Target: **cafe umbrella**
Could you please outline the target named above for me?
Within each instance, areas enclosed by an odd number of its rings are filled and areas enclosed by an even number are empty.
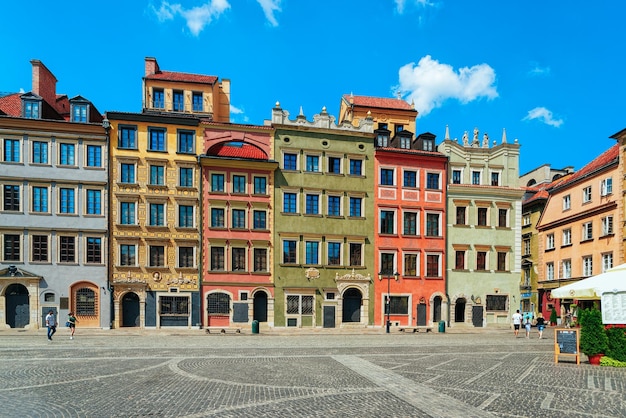
[[[550,295],[554,298],[564,299],[591,300],[600,300],[603,293],[614,293],[626,291],[626,263],[612,268],[601,274],[577,281],[561,287],[552,290]]]

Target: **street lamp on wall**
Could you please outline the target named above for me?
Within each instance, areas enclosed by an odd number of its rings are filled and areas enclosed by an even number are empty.
[[[397,282],[399,279],[399,274],[400,273],[396,272],[392,275],[381,271],[378,275],[379,281],[382,281],[383,279],[387,279],[388,283],[387,295],[385,304],[386,320],[386,333],[390,333],[390,281],[392,278]]]

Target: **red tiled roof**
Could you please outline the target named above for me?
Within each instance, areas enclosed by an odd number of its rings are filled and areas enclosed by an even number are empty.
[[[179,82],[186,82],[208,84],[213,84],[217,81],[217,77],[213,76],[194,74],[177,72],[161,71],[161,72],[154,74],[149,75],[145,77],[146,79],[159,80]]]
[[[21,93],[15,93],[6,96],[0,97],[0,110],[9,116],[20,117],[21,115]]]
[[[381,98],[365,96],[357,96],[345,94],[343,97],[349,104],[352,99],[354,105],[366,107],[384,108],[391,109],[409,110],[416,111],[410,104],[405,101],[401,99],[395,98]]]
[[[207,155],[228,158],[251,159],[258,160],[267,160],[268,158],[267,154],[259,148],[251,144],[239,141],[230,141],[217,144],[213,146],[208,150]]]
[[[569,176],[566,176],[557,180],[550,184],[550,188],[566,186],[612,163],[613,162],[618,160],[619,156],[619,143],[614,145],[582,168]]]

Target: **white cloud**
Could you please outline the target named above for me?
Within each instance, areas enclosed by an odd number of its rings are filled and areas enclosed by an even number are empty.
[[[264,12],[266,18],[272,26],[277,27],[278,23],[274,15],[274,12],[280,12],[281,10],[280,6],[281,0],[256,0],[262,8]]]
[[[531,63],[532,68],[529,70],[528,74],[532,76],[538,76],[549,75],[551,70],[550,67],[542,67],[537,63]]]
[[[558,128],[564,123],[564,119],[554,119],[553,114],[551,111],[544,107],[537,107],[527,112],[529,113],[521,120],[532,120],[537,119],[542,122],[548,125],[553,126]]]
[[[436,108],[441,107],[446,100],[455,99],[464,104],[485,97],[491,100],[499,96],[495,85],[496,75],[494,69],[487,64],[482,64],[461,68],[456,71],[451,65],[439,63],[428,55],[420,59],[417,65],[409,63],[399,69],[399,85],[397,89],[408,102],[414,101],[416,109],[423,117]]]
[[[424,7],[429,6],[435,6],[435,3],[431,1],[427,0],[408,0],[411,4],[415,4],[416,6],[420,6]],[[396,9],[399,14],[401,14],[404,12],[407,1],[407,0],[394,0],[396,5]]]
[[[230,107],[230,112],[234,114],[242,114],[245,112],[242,109],[238,108],[231,104]]]
[[[189,29],[195,37],[203,30],[206,25],[210,24],[213,19],[218,17],[226,10],[231,7],[227,0],[212,0],[201,6],[189,9],[185,9],[179,4],[171,4],[163,0],[159,9],[152,7],[159,21],[173,20],[178,15],[184,18]]]

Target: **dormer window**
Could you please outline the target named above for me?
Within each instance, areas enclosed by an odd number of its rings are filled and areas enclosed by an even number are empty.
[[[87,115],[88,113],[88,106],[85,104],[73,104],[72,107],[73,108],[72,115],[72,122],[75,122],[86,123],[88,119]]]
[[[426,151],[434,151],[434,149],[435,141],[430,139],[425,139],[423,142],[423,150]]]
[[[410,149],[411,145],[411,139],[406,137],[401,137],[400,140],[400,148],[403,149]]]
[[[375,130],[376,140],[376,146],[379,147],[388,147],[389,145],[390,135],[390,131],[385,128],[381,128],[380,126],[386,126],[386,124],[379,124],[379,129]]]
[[[40,101],[30,100],[24,100],[24,107],[23,112],[24,118],[35,119],[40,119],[41,117],[40,108],[41,110]]]

